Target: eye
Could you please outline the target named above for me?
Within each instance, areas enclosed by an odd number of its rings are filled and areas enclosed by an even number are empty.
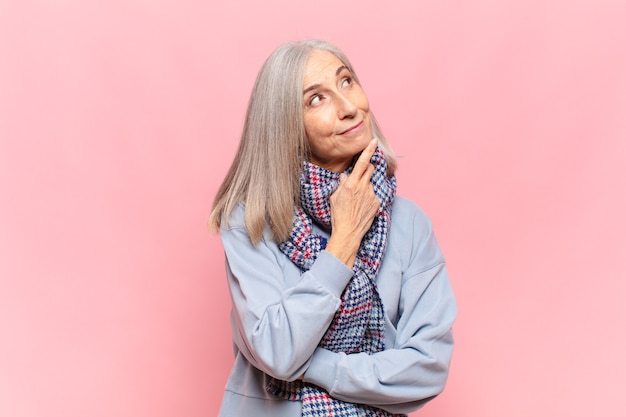
[[[344,88],[349,86],[353,83],[353,79],[351,77],[347,77],[342,80],[341,85]]]
[[[309,99],[308,104],[312,106],[316,105],[320,103],[322,99],[322,96],[319,94],[315,94],[317,95],[314,95]]]

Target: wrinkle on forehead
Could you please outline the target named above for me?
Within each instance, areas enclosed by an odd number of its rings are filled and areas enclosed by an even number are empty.
[[[330,52],[321,50],[314,50],[308,58],[305,69],[304,80],[304,93],[320,86],[321,81],[326,78],[328,73],[333,73],[336,77],[343,69],[347,68],[340,59]]]

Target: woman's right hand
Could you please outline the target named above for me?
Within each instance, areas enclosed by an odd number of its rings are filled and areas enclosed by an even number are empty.
[[[380,201],[375,195],[371,179],[374,169],[370,160],[377,147],[377,139],[373,139],[363,151],[356,162],[350,175],[341,174],[339,185],[330,198],[332,231],[326,249],[350,268],[352,268],[362,239],[369,229],[380,206]]]

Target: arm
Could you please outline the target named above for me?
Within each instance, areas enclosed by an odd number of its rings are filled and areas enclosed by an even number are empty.
[[[240,351],[253,366],[278,379],[291,380],[301,377],[340,304],[340,296],[353,274],[352,267],[361,239],[369,228],[380,204],[374,193],[370,179],[374,170],[370,160],[378,141],[372,140],[360,156],[350,176],[343,176],[331,199],[333,230],[325,251],[321,252],[311,269],[300,276],[300,271],[277,247],[267,226],[260,244],[253,246],[246,231],[243,207],[232,215],[228,226],[221,227],[221,235],[227,258],[227,270],[233,305],[232,323],[234,340]]]
[[[221,236],[226,255],[228,282],[233,304],[231,322],[234,341],[240,351],[252,365],[271,376],[285,380],[293,380],[302,374],[340,304],[340,295],[352,275],[352,271],[330,254],[323,251],[309,271],[301,275],[299,269],[289,261],[269,238],[269,231],[256,247],[250,243],[244,224],[244,210],[242,206],[234,212],[228,226],[222,227]]]
[[[443,259],[431,229],[430,221],[418,210],[413,217],[413,241],[407,244],[412,246],[407,268],[403,268],[402,285],[399,302],[399,317],[395,340],[386,339],[386,350],[372,355],[335,353],[321,349],[316,349],[303,380],[323,387],[334,397],[345,401],[368,404],[395,413],[410,413],[441,392],[446,382],[453,346],[451,327],[456,315],[456,306]]]

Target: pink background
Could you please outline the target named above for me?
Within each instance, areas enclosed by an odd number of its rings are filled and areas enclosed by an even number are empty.
[[[228,322],[229,302],[220,243],[205,227],[213,196],[233,156],[253,80],[266,55],[283,41],[313,36],[337,43],[353,60],[381,125],[402,159],[399,173],[400,193],[419,203],[434,220],[458,299],[457,346],[447,391],[416,415],[432,417],[457,416],[626,416],[626,335],[626,220],[626,3],[617,0],[333,1],[300,2],[292,0],[253,1],[133,0],[0,0],[0,415],[15,417],[119,416],[126,417],[215,416],[232,360]]]

